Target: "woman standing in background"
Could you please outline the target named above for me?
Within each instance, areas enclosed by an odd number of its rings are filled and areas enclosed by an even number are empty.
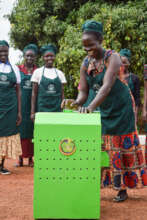
[[[61,110],[61,103],[64,97],[64,84],[66,84],[66,79],[63,72],[59,70],[53,66],[56,55],[56,47],[51,44],[47,44],[49,45],[42,46],[40,51],[41,51],[43,57],[44,65],[42,67],[35,70],[32,76],[31,81],[33,84],[32,94],[31,115],[31,119],[34,121],[36,101],[37,103],[37,111],[40,112],[60,112]]]
[[[147,64],[145,64],[144,67],[144,97],[143,112],[143,119],[145,123],[145,129],[146,137],[145,150],[145,154],[146,166],[147,168]]]
[[[24,64],[18,66],[21,74],[21,81],[22,101],[22,122],[20,126],[21,143],[22,149],[22,154],[19,158],[19,160],[17,166],[23,166],[23,158],[28,158],[28,164],[29,166],[33,166],[33,159],[32,159],[34,151],[33,147],[34,147],[32,142],[33,134],[33,128],[34,128],[32,120],[30,119],[31,105],[32,85],[31,81],[30,80],[33,73],[36,68],[37,68],[35,64],[36,56],[38,52],[38,47],[34,44],[30,44],[26,46],[23,51],[24,57]]]
[[[120,53],[119,53],[121,57],[121,59],[123,66],[122,65],[123,72],[126,82],[127,82],[130,89],[134,98],[135,102],[135,111],[136,121],[137,119],[138,109],[141,103],[140,100],[140,81],[138,76],[130,72],[129,73],[129,69],[131,58],[131,51],[127,49],[121,49]]]
[[[10,171],[4,168],[4,164],[5,158],[11,158],[15,159],[21,155],[22,154],[21,147],[20,136],[18,133],[18,126],[20,125],[21,121],[21,96],[20,83],[21,79],[20,78],[20,74],[19,70],[17,66],[12,66],[9,61],[8,59],[9,51],[9,44],[5,41],[0,41],[0,173],[3,174],[10,174]]]

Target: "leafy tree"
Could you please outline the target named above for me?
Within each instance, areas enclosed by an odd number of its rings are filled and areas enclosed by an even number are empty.
[[[143,69],[143,64],[147,62],[146,58],[147,56],[147,0],[134,1],[108,0],[93,0],[89,1],[83,0],[34,0],[18,0],[17,4],[14,8],[9,18],[12,26],[10,35],[12,44],[17,48],[22,49],[27,43],[35,43],[40,46],[49,42],[52,42],[56,44],[59,50],[56,62],[58,67],[65,73],[68,80],[68,85],[66,88],[66,97],[75,97],[77,91],[77,87],[79,79],[79,71],[82,60],[85,55],[85,53],[82,48],[81,41],[81,27],[85,20],[92,19],[97,21],[101,21],[104,25],[104,40],[103,44],[105,48],[111,48],[118,51],[122,48],[129,48],[132,52],[131,71],[139,75],[140,79],[143,79],[142,75]]]
[[[17,4],[14,8],[9,18],[11,25],[11,31],[10,35],[12,44],[17,48],[22,49],[29,42],[33,42],[38,44],[39,46],[45,43],[49,42],[53,42],[57,44],[59,40],[63,35],[67,25],[66,20],[69,13],[73,10],[78,10],[81,6],[87,2],[87,0],[50,0],[18,0]],[[95,2],[94,0],[90,2]]]

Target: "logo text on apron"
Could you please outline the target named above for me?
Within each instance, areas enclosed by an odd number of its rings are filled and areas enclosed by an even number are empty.
[[[101,86],[98,84],[94,84],[93,87],[93,89],[95,92],[97,94]]]
[[[32,89],[32,84],[30,80],[25,80],[23,88],[26,89]]]
[[[56,93],[55,85],[53,84],[49,84],[48,87],[47,93],[54,94]]]
[[[1,75],[0,78],[0,84],[3,84],[8,85],[9,83],[9,81],[7,81],[7,76],[5,75]]]

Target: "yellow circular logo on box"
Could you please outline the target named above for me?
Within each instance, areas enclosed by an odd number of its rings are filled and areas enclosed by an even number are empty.
[[[73,140],[69,138],[64,138],[66,139],[61,140],[60,144],[59,149],[62,154],[67,156],[70,155],[74,154],[76,150],[76,148],[75,144]]]

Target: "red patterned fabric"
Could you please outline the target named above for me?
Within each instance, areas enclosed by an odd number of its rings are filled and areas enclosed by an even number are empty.
[[[18,65],[19,70],[25,74],[26,74],[26,75],[30,73],[28,71],[24,64],[20,65]],[[35,72],[33,71],[37,69],[37,67],[38,66],[34,65],[32,73]]]
[[[147,186],[147,159],[146,161],[147,155],[147,145],[146,147],[146,151],[142,149],[144,148],[139,144],[139,140],[137,132],[133,132],[133,133],[125,135],[118,136],[114,136],[104,135],[103,138],[103,143],[102,150],[108,152],[110,159],[110,168],[104,169],[102,176],[102,186],[106,187],[107,186],[113,186],[114,189],[118,190],[127,188],[139,188],[143,186]]]

